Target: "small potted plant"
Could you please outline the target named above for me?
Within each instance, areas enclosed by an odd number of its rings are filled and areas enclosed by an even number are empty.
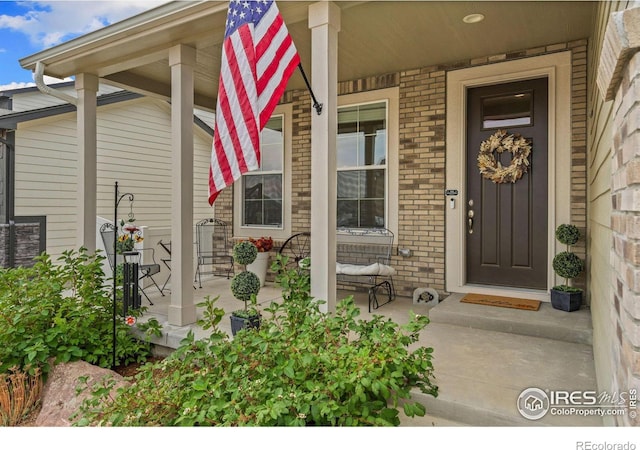
[[[569,280],[577,277],[584,269],[584,263],[576,254],[570,251],[570,246],[574,245],[580,238],[580,233],[577,227],[573,225],[563,224],[557,227],[555,235],[557,240],[561,243],[566,245],[566,250],[557,254],[553,260],[553,268],[557,275],[565,279],[565,284],[554,286],[551,290],[551,303],[554,308],[568,312],[578,310],[582,302],[582,290],[569,285]]]
[[[250,271],[244,270],[233,277],[231,284],[231,290],[235,298],[244,302],[244,309],[235,311],[230,315],[232,334],[234,337],[239,330],[247,327],[258,328],[260,324],[260,314],[257,309],[257,295],[260,289],[260,280],[256,274]],[[243,241],[236,244],[233,249],[233,257],[235,262],[246,267],[254,261],[258,253],[257,247],[251,241]]]
[[[269,252],[273,247],[273,239],[270,237],[261,237],[257,239],[249,238],[249,242],[254,244],[258,251],[256,259],[251,264],[247,265],[247,270],[256,274],[260,280],[260,286],[264,286],[269,265]]]

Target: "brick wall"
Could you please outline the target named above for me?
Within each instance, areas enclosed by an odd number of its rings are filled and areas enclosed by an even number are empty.
[[[571,131],[572,135],[571,146],[571,223],[579,228],[582,237],[571,249],[584,260],[586,260],[587,234],[587,144],[587,41],[576,41],[565,46],[572,51],[572,81],[571,112]],[[586,289],[586,275],[589,271],[584,271],[582,275],[573,281],[573,285],[584,290],[584,301],[589,302],[589,293]]]
[[[603,101],[613,100],[612,110],[611,187],[611,223],[612,233],[610,298],[605,299],[612,303],[608,317],[600,318],[612,331],[604,349],[608,359],[611,379],[603,380],[604,388],[614,392],[640,391],[640,105],[638,101],[640,95],[640,7],[613,13],[609,18],[603,42],[598,69],[597,84]],[[612,418],[617,425],[640,425],[637,402],[634,410],[625,415]]]
[[[292,215],[291,220],[292,234],[305,231],[310,231],[311,211],[311,111],[316,111],[311,108],[311,97],[307,91],[296,91],[291,93],[291,102],[293,103],[292,132],[292,190],[291,209]]]
[[[445,285],[445,190],[446,116],[446,72],[442,66],[400,72],[400,87],[399,110],[400,115],[399,152],[399,225],[397,241],[399,247],[412,249],[413,255],[409,258],[396,257],[394,263],[398,273],[395,282],[397,293],[402,296],[412,296],[413,290],[419,287],[430,287],[442,292]]]
[[[640,53],[636,53],[623,73],[620,87],[615,99],[613,126],[612,189],[612,212],[613,246],[611,257],[613,262],[612,297],[615,309],[612,318],[616,339],[611,350],[612,366],[615,370],[612,389],[625,392],[633,388],[640,391],[640,144],[640,106],[637,101],[640,96]],[[629,425],[640,425],[639,417],[624,416],[617,418],[618,424]]]
[[[399,179],[398,234],[396,238],[396,247],[413,249],[412,258],[401,258],[394,253],[392,262],[398,273],[394,278],[398,295],[411,297],[417,287],[432,287],[444,294],[445,286],[445,199],[443,193],[445,188],[446,112],[446,71],[563,51],[571,50],[573,69],[572,96],[572,169],[572,203],[571,220],[584,234],[586,230],[586,61],[587,40],[581,40],[480,58],[448,65],[420,68],[338,83],[338,95],[344,95],[399,86]],[[309,231],[311,210],[310,197],[311,144],[310,140],[311,100],[307,90],[288,92],[283,102],[293,102],[292,232]],[[584,258],[586,238],[573,249]],[[584,285],[584,279],[576,281],[578,285]]]

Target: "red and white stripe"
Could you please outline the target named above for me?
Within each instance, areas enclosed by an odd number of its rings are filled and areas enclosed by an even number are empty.
[[[225,39],[223,46],[213,145],[209,177],[209,202],[211,206],[222,189],[230,185],[244,173],[260,168],[260,131],[264,128],[286,87],[288,80],[301,60],[274,1],[256,26],[250,22],[241,26]]]

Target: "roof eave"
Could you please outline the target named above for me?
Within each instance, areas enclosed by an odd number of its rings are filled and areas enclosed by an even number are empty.
[[[217,1],[200,0],[196,1],[173,1],[124,20],[50,48],[20,59],[19,63],[24,69],[34,70],[37,62],[42,62],[47,66],[54,64],[60,64],[86,54],[97,51],[107,45],[113,45],[124,39],[129,40],[134,36],[152,30],[156,30],[164,24],[171,24],[181,17],[188,17],[198,13],[205,9],[209,11],[226,10],[227,2]],[[74,75],[74,73],[55,73],[55,76],[64,77]]]

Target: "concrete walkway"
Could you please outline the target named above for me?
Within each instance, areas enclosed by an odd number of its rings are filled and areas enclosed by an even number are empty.
[[[368,314],[366,293],[356,295],[356,304],[360,306],[362,318],[369,318],[373,314],[385,315],[401,325],[409,320],[410,311],[429,316],[432,321],[421,335],[419,345],[433,347],[436,384],[440,387],[437,399],[415,391],[412,396],[426,406],[428,415],[422,418],[403,418],[402,425],[410,426],[601,426],[603,422],[600,417],[583,417],[575,414],[563,415],[548,414],[539,420],[527,420],[519,412],[517,406],[518,396],[527,388],[538,388],[546,392],[560,390],[573,391],[588,390],[597,391],[591,340],[591,319],[588,309],[569,313],[552,309],[550,304],[543,304],[538,312],[461,303],[459,294],[451,295],[433,308],[423,305],[414,305],[410,298],[400,298]],[[154,317],[164,324],[164,337],[153,342],[168,348],[176,348],[191,329],[197,338],[206,337],[206,332],[196,325],[185,327],[170,326],[165,322],[169,298],[153,295],[154,304],[144,317]],[[230,292],[230,281],[223,277],[203,281],[203,288],[194,291],[197,304],[206,296],[221,295],[217,305],[229,313],[244,306]],[[258,296],[259,305],[265,306],[281,299],[280,289],[268,281]],[[230,320],[225,317],[220,328],[230,333]],[[346,296],[348,292],[339,292],[339,298]],[[199,319],[202,312],[198,307]]]
[[[548,393],[552,391],[597,391],[591,339],[592,334],[589,310],[582,310],[570,313],[553,309],[549,303],[543,303],[539,311],[528,311],[506,308],[461,303],[462,294],[453,294],[430,311],[431,322],[421,337],[426,344],[434,348],[434,366],[439,395],[436,399],[416,392],[415,397],[423,401],[432,417],[413,421],[414,425],[445,425],[449,422],[479,426],[600,426],[604,423],[600,417],[583,417],[575,414],[563,415],[548,414],[536,421],[524,418],[517,410],[518,397],[527,388],[538,388]]]

